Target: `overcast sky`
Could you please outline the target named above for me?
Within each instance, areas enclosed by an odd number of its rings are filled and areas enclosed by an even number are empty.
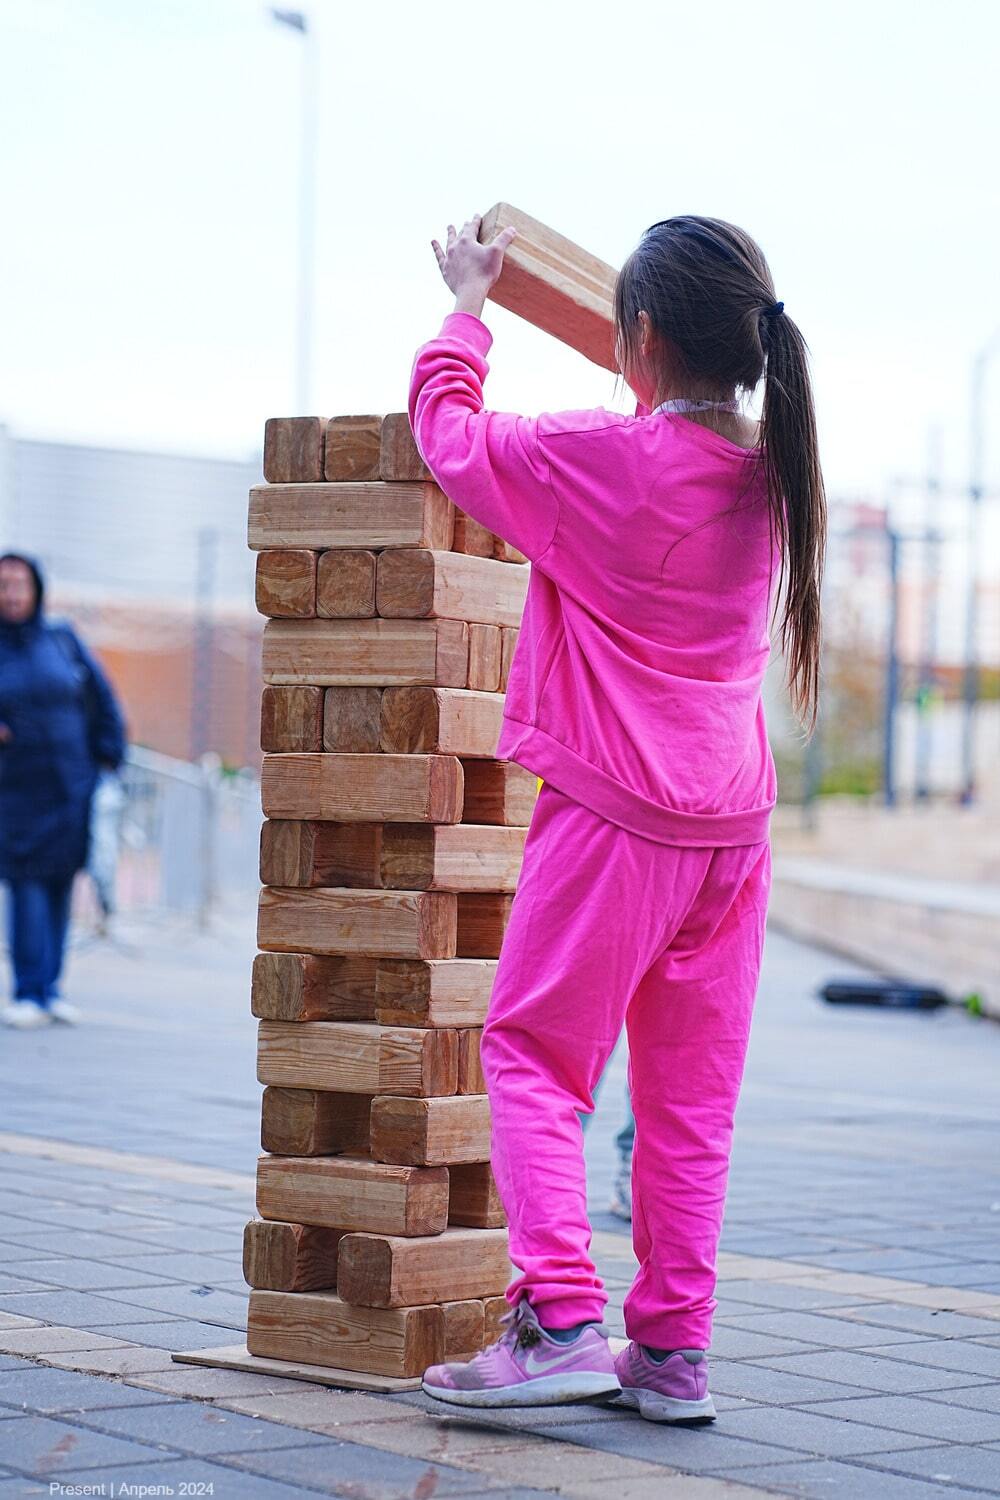
[[[946,477],[966,479],[970,357],[1000,326],[997,67],[1000,9],[992,0],[839,0],[835,3],[636,0],[627,6],[512,0],[499,4],[311,0],[321,73],[315,375],[311,406],[321,412],[400,409],[414,347],[434,332],[449,303],[428,244],[448,222],[507,198],[617,265],[647,224],[677,212],[709,213],[741,224],[761,242],[781,297],[812,347],[824,461],[832,492],[881,497],[895,476],[924,473],[931,426],[937,425]],[[257,0],[7,0],[0,8],[0,128],[3,137],[0,419],[21,434],[226,455],[254,451],[266,416],[292,409],[300,36],[271,22]],[[528,411],[613,403],[613,379],[502,312],[486,313],[496,335],[490,405]],[[1000,357],[989,396],[994,432],[1000,427]],[[994,483],[1000,475],[1000,434],[988,457]]]

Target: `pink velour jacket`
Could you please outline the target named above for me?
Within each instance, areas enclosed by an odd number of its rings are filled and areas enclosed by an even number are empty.
[[[492,337],[478,317],[452,313],[439,336],[419,349],[412,370],[409,409],[416,442],[435,480],[458,507],[525,553],[532,565],[522,629],[511,669],[497,756],[515,761],[604,818],[645,837],[674,845],[708,847],[747,845],[765,840],[777,786],[760,696],[769,654],[768,616],[774,563],[763,478],[753,474],[752,454],[679,414],[618,415],[603,409],[548,414],[535,419],[484,410],[483,389]]]

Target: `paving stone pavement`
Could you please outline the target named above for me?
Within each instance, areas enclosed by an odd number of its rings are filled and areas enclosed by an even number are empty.
[[[364,1500],[429,1500],[429,1496],[564,1496],[624,1500],[737,1500],[765,1493],[842,1500],[923,1500],[1000,1495],[1000,1162],[996,1153],[1000,1027],[961,1015],[830,1011],[814,998],[818,982],[851,967],[771,933],[740,1116],[722,1258],[712,1366],[720,1418],[712,1428],[668,1429],[611,1408],[568,1407],[471,1415],[450,1412],[414,1392],[391,1398],[173,1362],[171,1352],[236,1342],[245,1322],[240,1237],[252,1209],[260,1089],[254,1083],[254,1031],[246,999],[252,934],[245,920],[222,919],[208,935],[165,921],[131,925],[116,944],[78,944],[68,977],[88,1023],[4,1038],[0,1069],[0,1498],[145,1485],[160,1494],[205,1493],[227,1500],[283,1500],[317,1494]],[[606,1212],[615,1165],[613,1138],[621,1111],[625,1059],[616,1055],[587,1138],[597,1258],[609,1288],[608,1326],[618,1335],[633,1262],[625,1227]]]

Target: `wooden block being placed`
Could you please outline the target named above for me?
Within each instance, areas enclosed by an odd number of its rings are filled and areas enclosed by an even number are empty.
[[[263,472],[266,481],[273,484],[317,482],[323,478],[323,450],[326,419],[315,417],[267,418],[265,429]]]
[[[508,568],[491,559],[464,555],[451,551],[430,551],[419,549],[391,549],[380,553],[377,566],[376,597],[378,615],[393,618],[447,618],[497,626],[517,626],[520,622],[527,590],[527,571]]]
[[[495,1296],[484,1300],[483,1306],[484,1322],[483,1347],[487,1347],[498,1340],[503,1330],[503,1320],[511,1310],[510,1304],[505,1296]]]
[[[250,1293],[246,1344],[250,1354],[280,1360],[299,1361],[391,1377],[415,1376],[444,1357],[444,1313],[439,1305],[387,1310],[349,1306],[331,1292],[290,1293],[279,1291],[254,1291]]]
[[[382,418],[378,415],[346,416],[331,417],[327,424],[325,436],[323,477],[328,481],[368,482],[380,479],[379,468],[380,435]]]
[[[465,758],[493,757],[503,723],[503,700],[494,693],[465,691],[443,688],[388,688],[381,699],[380,744],[384,752],[403,754],[451,754]]]
[[[484,558],[494,558],[496,539],[491,531],[460,510],[455,509],[455,517],[452,550],[458,553]]]
[[[306,953],[258,953],[254,958],[251,997],[251,1012],[257,1018],[288,1022],[327,1021],[373,1022],[375,1018],[375,991],[378,960],[346,956],[323,956]]]
[[[409,1236],[438,1235],[446,1228],[449,1197],[448,1169],[386,1166],[363,1158],[261,1156],[257,1164],[257,1209],[262,1218],[334,1228]]]
[[[343,1023],[289,1023],[261,1021],[258,1036],[258,1080],[265,1084],[338,1093],[424,1097],[455,1095],[457,1087],[457,1037],[453,1031]],[[302,1216],[290,1214],[283,1216],[294,1220]],[[304,1216],[303,1222],[319,1222]]]
[[[334,687],[325,689],[325,701],[321,747],[327,751],[366,754],[377,753],[380,747],[382,690],[376,687]]]
[[[316,1090],[269,1086],[265,1088],[262,1101],[261,1147],[267,1152],[284,1156],[320,1156],[340,1154],[368,1154],[370,1141],[370,1097],[365,1095],[323,1092]]]
[[[463,822],[526,826],[530,823],[537,795],[537,776],[512,762],[464,759],[465,784]]]
[[[388,824],[383,829],[379,884],[394,889],[502,892],[515,891],[522,861],[526,832],[524,828],[463,824],[452,825]]]
[[[372,1102],[370,1120],[370,1148],[373,1159],[400,1165],[450,1166],[457,1163],[488,1161],[490,1156],[490,1110],[487,1096],[462,1096],[427,1098],[375,1097]]]
[[[449,1169],[449,1223],[482,1229],[500,1228],[506,1224],[506,1218],[497,1190],[491,1167],[488,1162],[458,1165]]]
[[[339,620],[314,618],[306,620],[269,620],[265,626],[262,651],[262,669],[265,681],[281,685],[293,685],[301,682],[324,686],[385,686],[432,685],[465,687],[468,671],[468,624],[450,620]]]
[[[375,821],[457,823],[463,814],[463,764],[453,756],[408,754],[404,755],[319,754],[266,756],[263,763],[261,788],[263,810],[267,817],[353,822]]]
[[[436,484],[391,484],[375,483],[311,484],[278,484],[253,487],[250,492],[248,543],[251,549],[302,547],[317,550],[344,548],[365,550],[391,547],[450,548],[453,535],[453,507]]]
[[[474,1027],[484,1022],[497,967],[495,960],[454,959],[439,961],[380,960],[377,967],[376,984],[376,1018],[379,1024],[409,1026]]]
[[[264,949],[378,957],[425,958],[450,958],[456,956],[457,926],[456,895],[446,892],[410,892],[340,888],[305,890],[267,887],[260,892],[258,915],[258,945]],[[496,920],[492,907],[488,913],[467,919],[466,942],[485,944],[492,941]],[[475,951],[467,956],[491,957],[497,954]]]
[[[464,957],[495,958],[499,956],[514,897],[510,894],[490,893],[463,893],[457,896],[458,907],[457,954]]]
[[[508,684],[511,666],[519,635],[519,627],[506,627],[502,630],[500,691],[506,692]]]
[[[319,554],[316,573],[315,612],[318,616],[328,618],[360,619],[375,616],[376,553],[366,550],[332,549]]]
[[[486,1093],[486,1082],[482,1067],[480,1051],[482,1028],[462,1029],[458,1034],[459,1038],[459,1058],[458,1089],[459,1095],[477,1096]]]
[[[444,1315],[445,1357],[448,1362],[467,1362],[483,1349],[485,1321],[484,1314],[484,1302],[476,1299],[466,1301],[441,1303]]]
[[[268,549],[257,553],[255,573],[255,598],[257,611],[268,617],[310,617],[316,613],[316,588],[317,554],[305,549]]]
[[[383,1308],[417,1306],[432,1302],[459,1301],[498,1294],[509,1284],[510,1272],[507,1235],[504,1229],[488,1231],[456,1228],[427,1239],[371,1234],[344,1235],[339,1251],[337,1292],[349,1304]]]
[[[420,455],[413,438],[408,413],[393,413],[384,417],[381,429],[380,474],[383,481],[417,481],[429,479],[430,473]]]
[[[243,1274],[247,1284],[253,1288],[293,1292],[336,1289],[338,1247],[344,1231],[276,1221],[252,1220],[245,1226],[243,1246]]]
[[[469,689],[496,693],[499,689],[501,669],[501,631],[497,626],[482,624],[469,624],[469,661],[467,682]]]
[[[261,826],[260,849],[260,880],[266,885],[297,888],[342,887],[376,888],[383,884],[381,872],[382,824],[340,824],[322,821],[266,820]]]
[[[599,366],[618,373],[614,352],[613,303],[616,274],[614,268],[507,203],[498,203],[483,218],[479,238],[486,245],[504,228],[513,226],[518,234],[505,253],[501,275],[487,293],[490,299],[580,352]]]
[[[289,687],[270,687],[264,687],[261,700],[261,750],[270,753],[300,753],[317,752],[322,749],[323,723],[323,688],[309,686]]]

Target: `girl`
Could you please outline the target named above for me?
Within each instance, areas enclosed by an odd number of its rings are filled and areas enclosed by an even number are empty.
[[[510,1224],[511,1259],[521,1272],[507,1293],[512,1310],[502,1339],[470,1363],[431,1367],[423,1379],[427,1394],[467,1406],[535,1405],[617,1395],[655,1421],[711,1421],[706,1359],[732,1130],[758,976],[770,876],[768,828],[776,787],[760,698],[775,598],[793,701],[807,722],[815,718],[825,506],[805,341],[775,296],[767,261],[748,234],[718,219],[682,215],[651,226],[620,272],[614,298],[619,368],[640,403],[634,418],[599,409],[528,418],[485,411],[482,394],[491,336],[479,317],[514,231],[480,246],[477,217],[433,249],[456,302],[438,337],[418,350],[411,379],[410,417],[418,445],[437,482],[464,511],[526,553],[533,568],[497,754],[543,777],[481,1046],[493,1117],[492,1164]],[[633,1240],[640,1268],[624,1305],[629,1346],[614,1360],[601,1321],[606,1295],[591,1258],[580,1120],[625,1020],[637,1135],[633,1161]],[[759,432],[738,403],[765,379]]]

